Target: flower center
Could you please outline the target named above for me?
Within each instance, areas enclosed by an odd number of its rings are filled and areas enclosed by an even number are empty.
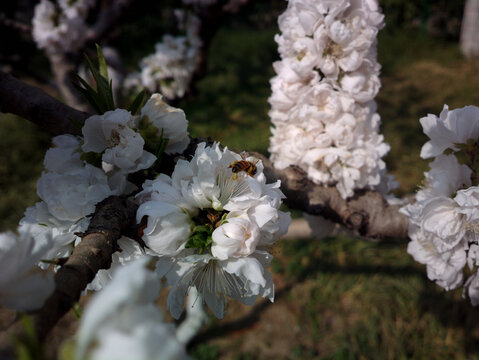
[[[330,39],[323,53],[323,56],[331,56],[335,57],[339,56],[342,52],[342,46],[336,43],[331,40]]]
[[[112,148],[120,144],[120,135],[118,131],[114,130],[112,130],[108,141],[108,148]]]
[[[194,224],[191,234],[184,248],[190,248],[197,249],[201,254],[210,249],[212,244],[212,234],[215,229],[223,223],[228,212],[224,210],[223,211],[219,211],[212,209],[204,209],[197,216],[192,219]]]

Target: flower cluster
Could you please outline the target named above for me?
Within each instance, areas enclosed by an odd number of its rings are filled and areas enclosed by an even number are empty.
[[[479,305],[479,277],[477,272],[470,276],[464,283],[463,278],[466,265],[473,273],[479,264],[479,246],[478,242],[479,222],[479,172],[479,107],[468,106],[450,111],[446,105],[438,118],[430,114],[420,120],[425,133],[431,139],[422,147],[421,158],[435,158],[430,164],[430,170],[425,175],[425,185],[416,195],[416,202],[400,209],[409,219],[409,236],[411,240],[408,246],[408,251],[416,261],[427,265],[428,277],[447,290],[456,288],[464,284],[473,305]]]
[[[221,319],[225,314],[226,295],[247,304],[253,304],[258,295],[274,299],[274,289],[271,275],[265,270],[273,257],[266,251],[281,234],[285,233],[290,221],[289,215],[278,210],[283,196],[279,188],[280,182],[267,185],[261,161],[239,155],[215,144],[211,146],[200,143],[191,161],[179,160],[171,176],[162,174],[155,180],[145,182],[142,190],[137,196],[141,203],[137,213],[138,222],[146,218],[143,240],[153,254],[160,257],[157,264],[157,271],[160,276],[166,276],[167,282],[173,286],[168,298],[168,305],[173,316],[178,319],[182,311],[184,298],[189,288],[194,286],[216,316]]]
[[[150,257],[143,257],[114,272],[112,281],[99,293],[95,295],[89,303],[82,317],[80,328],[78,332],[75,351],[75,359],[104,360],[137,359],[141,360],[164,359],[191,359],[187,356],[184,346],[176,338],[174,325],[165,323],[163,314],[154,303],[160,290],[160,283],[154,273],[146,268]]]
[[[185,33],[185,36],[174,36],[167,34],[163,36],[162,41],[155,45],[155,53],[149,55],[141,60],[140,64],[141,72],[129,75],[125,82],[125,86],[130,87],[147,87],[151,92],[158,91],[163,94],[166,98],[171,99],[183,96],[188,89],[190,83],[198,62],[202,43],[199,33],[201,23],[199,18],[191,13],[178,10],[174,13],[176,13],[180,26]]]
[[[171,176],[162,173],[156,157],[164,153],[172,155],[184,152],[189,143],[186,118],[183,111],[167,105],[159,94],[154,94],[139,111],[140,116],[134,116],[128,110],[116,109],[86,119],[82,131],[83,136],[62,135],[53,138],[53,147],[46,152],[44,163],[45,169],[37,185],[37,192],[42,201],[27,209],[19,230],[28,232],[38,246],[48,244],[47,251],[43,253],[42,260],[54,260],[68,256],[81,239],[75,235],[86,230],[97,203],[112,195],[127,195],[135,197],[139,205],[137,216],[142,242],[123,236],[117,242],[119,250],[113,254],[111,269],[99,271],[87,289],[100,290],[112,279],[112,270],[150,254],[157,261],[157,281],[164,277],[173,288],[168,299],[168,304],[174,317],[178,318],[183,310],[184,299],[190,288],[198,290],[198,295],[220,319],[225,314],[226,295],[251,305],[259,295],[273,299],[274,293],[272,278],[266,269],[272,258],[267,250],[279,236],[286,232],[290,221],[289,214],[279,211],[283,195],[279,188],[280,182],[267,184],[261,161],[223,149],[217,144],[210,146],[200,142],[190,162],[179,156]],[[204,318],[202,311],[196,311],[190,322],[201,324]],[[182,331],[182,341],[192,336],[188,332]],[[138,185],[143,181],[141,192],[131,179]]]
[[[38,48],[47,50],[54,53],[74,51],[83,44],[87,29],[86,20],[89,11],[95,4],[96,0],[78,0],[74,1],[66,0],[58,0],[55,2],[48,0],[43,0],[36,5],[32,22],[33,28],[32,36]]]
[[[128,175],[152,167],[157,158],[152,152],[163,151],[170,154],[184,151],[189,142],[187,130],[187,121],[183,112],[167,105],[158,94],[154,94],[141,110],[141,116],[133,116],[129,111],[118,109],[88,118],[82,129],[83,137],[68,135],[57,136],[53,140],[53,147],[47,151],[44,161],[45,169],[37,184],[37,193],[42,201],[27,209],[19,230],[31,233],[37,244],[50,243],[47,253],[41,259],[50,260],[68,256],[80,239],[75,233],[86,231],[89,224],[88,216],[94,212],[97,203],[112,195],[130,194],[137,187],[128,181]],[[113,267],[121,265],[134,259],[143,256],[145,252],[136,241],[124,236],[117,242],[121,250],[113,255]],[[111,277],[110,270],[101,270],[88,288],[99,290]]]
[[[376,59],[377,32],[383,25],[383,17],[375,0],[344,0],[330,1],[290,0],[287,9],[279,18],[279,26],[282,34],[276,36],[281,60],[273,64],[277,75],[271,80],[272,94],[269,100],[272,108],[269,114],[274,125],[270,146],[271,158],[277,168],[282,169],[292,164],[300,166],[308,173],[308,177],[317,184],[335,185],[343,198],[351,197],[356,189],[385,187],[387,192],[388,177],[382,157],[389,151],[389,146],[383,142],[383,136],[379,134],[380,118],[376,111],[374,99],[380,87],[379,76],[380,67]]]

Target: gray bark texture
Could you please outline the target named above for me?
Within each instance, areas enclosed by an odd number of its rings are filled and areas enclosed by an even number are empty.
[[[460,43],[460,47],[462,52],[466,57],[471,58],[475,58],[479,57],[479,0],[466,0],[461,28]]]

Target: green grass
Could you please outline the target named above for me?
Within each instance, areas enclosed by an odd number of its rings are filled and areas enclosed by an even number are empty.
[[[35,188],[36,182],[40,175],[43,168],[43,156],[50,142],[50,136],[44,132],[40,131],[36,126],[21,118],[10,115],[0,114],[0,231],[4,231],[8,229],[15,229],[26,207],[34,204],[38,199]]]
[[[467,61],[460,55],[457,43],[427,37],[422,33],[411,31],[390,33],[380,33],[378,58],[383,67],[381,79],[382,87],[377,97],[378,111],[382,119],[382,130],[386,140],[391,146],[391,150],[386,159],[388,168],[396,177],[400,183],[399,194],[409,193],[417,189],[423,178],[423,173],[427,168],[427,162],[419,158],[421,148],[428,138],[423,134],[419,119],[430,113],[438,115],[446,103],[452,109],[472,104],[479,105],[479,80],[476,75],[479,68],[479,61]]]
[[[270,94],[269,80],[274,74],[271,62],[277,60],[276,46],[273,40],[276,29],[267,29],[260,32],[254,29],[244,28],[224,29],[218,33],[211,45],[208,66],[208,75],[197,84],[198,95],[196,99],[188,103],[184,102],[180,105],[185,111],[190,122],[190,131],[192,136],[205,137],[209,136],[232,148],[243,150],[247,149],[267,153],[270,123],[268,116],[269,106],[266,100]],[[253,37],[255,41],[250,41]]]
[[[313,347],[322,359],[362,358],[371,359],[428,359],[452,357],[463,358],[469,356],[469,349],[464,346],[473,344],[477,339],[469,331],[475,326],[470,321],[462,327],[453,331],[449,327],[459,320],[477,319],[478,312],[462,299],[460,291],[444,294],[426,278],[423,267],[418,265],[410,258],[405,256],[405,243],[372,244],[361,240],[339,237],[317,242],[306,240],[283,244],[284,256],[288,259],[290,271],[296,281],[311,282],[308,301],[303,304],[299,322],[311,329],[311,343],[320,342],[321,346]]]
[[[214,331],[208,329],[199,342],[206,338],[223,359],[238,359],[243,354],[249,354],[248,359],[418,359],[479,359],[479,332],[476,325],[479,319],[479,311],[469,305],[468,300],[462,298],[460,289],[446,293],[427,279],[424,267],[416,263],[407,255],[405,242],[374,244],[364,240],[339,237],[315,241],[304,239],[295,241],[283,242],[281,253],[276,255],[275,278],[277,286],[275,303],[270,305],[256,305],[260,310],[252,316],[253,311],[244,307],[234,309],[235,314],[217,322],[217,326],[227,329],[214,335]],[[290,323],[272,322],[275,318],[281,319],[285,312],[290,314]],[[246,321],[236,320],[237,313],[241,313]],[[266,339],[270,339],[270,344],[265,344]]]

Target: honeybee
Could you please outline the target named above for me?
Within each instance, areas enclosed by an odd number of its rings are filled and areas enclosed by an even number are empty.
[[[242,159],[234,162],[231,164],[229,166],[234,174],[234,179],[236,179],[241,171],[243,171],[247,174],[252,177],[256,174],[257,170],[256,164],[259,160],[254,161],[256,162],[247,161],[244,154],[242,153],[241,155]]]

